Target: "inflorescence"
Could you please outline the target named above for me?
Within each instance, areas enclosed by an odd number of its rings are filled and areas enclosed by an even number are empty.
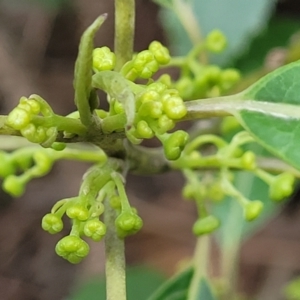
[[[86,59],[76,63],[79,74],[83,67],[87,72],[86,86],[75,87],[75,93],[81,95],[89,91],[88,99],[92,116],[97,122],[81,122],[81,110],[66,117],[56,115],[48,103],[39,96],[33,95],[28,98],[22,97],[18,105],[7,117],[5,125],[14,130],[29,141],[38,144],[8,153],[0,151],[1,161],[0,175],[3,179],[3,189],[15,197],[23,194],[27,183],[33,178],[43,176],[50,171],[55,161],[62,159],[72,159],[90,162],[94,164],[84,175],[78,195],[74,197],[60,200],[42,220],[42,228],[51,234],[59,233],[64,227],[62,218],[65,214],[72,222],[71,233],[59,241],[55,248],[58,255],[73,263],[78,263],[89,253],[89,247],[83,236],[99,242],[106,233],[106,225],[102,218],[105,213],[105,200],[116,212],[115,227],[119,237],[124,238],[139,231],[143,224],[135,208],[131,207],[125,192],[124,168],[118,159],[109,157],[99,148],[83,149],[66,147],[65,143],[57,143],[58,137],[66,142],[75,136],[90,141],[92,135],[96,133],[108,135],[115,132],[124,132],[123,137],[133,144],[140,144],[146,139],[157,138],[161,143],[170,168],[182,171],[186,179],[186,184],[183,189],[183,197],[195,201],[199,216],[193,227],[193,232],[197,235],[210,233],[220,226],[218,218],[209,212],[210,204],[222,201],[227,196],[237,200],[243,209],[245,220],[252,221],[259,216],[263,208],[262,201],[248,199],[234,187],[234,170],[244,170],[252,173],[270,186],[269,194],[271,199],[279,201],[291,195],[294,183],[294,176],[288,172],[272,175],[257,166],[255,154],[243,147],[254,140],[245,132],[238,132],[229,143],[216,135],[201,135],[192,139],[187,132],[176,128],[176,123],[185,118],[187,111],[184,101],[205,97],[218,96],[228,92],[240,78],[240,74],[234,69],[221,70],[218,66],[204,64],[199,57],[208,52],[219,53],[226,47],[226,39],[220,31],[216,30],[210,33],[203,42],[195,46],[186,57],[171,57],[167,48],[157,41],[152,42],[147,49],[135,54],[122,68],[119,72],[114,71],[116,60],[115,54],[107,47],[95,48],[89,47],[96,29],[103,20],[98,20],[87,30],[81,42],[79,58],[86,54]],[[109,109],[105,110],[94,107],[95,89],[101,89],[107,93]],[[180,77],[175,81],[167,74],[157,75],[158,71],[169,66],[177,66],[180,70]],[[213,146],[214,151],[207,154],[207,146]],[[95,126],[91,130],[87,125]]]

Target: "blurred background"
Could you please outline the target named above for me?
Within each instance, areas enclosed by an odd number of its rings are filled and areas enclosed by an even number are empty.
[[[96,45],[113,47],[114,0],[0,0],[0,114],[6,114],[16,105],[20,97],[35,93],[40,95],[50,103],[56,113],[67,114],[75,110],[72,84],[74,64],[80,36],[86,27],[100,14],[107,12],[109,17],[97,35]],[[87,282],[88,290],[94,288],[94,281],[104,270],[104,254],[103,243],[90,243],[92,253],[79,265],[71,265],[55,255],[54,248],[57,240],[69,231],[67,227],[61,235],[51,236],[40,229],[41,219],[57,200],[77,194],[81,178],[88,165],[61,161],[47,177],[30,182],[25,195],[18,199],[12,199],[1,191],[0,212],[0,294],[2,300],[98,299],[88,295],[83,296],[78,288]],[[126,240],[126,255],[129,266],[145,266],[128,272],[135,285],[145,289],[154,288],[165,278],[173,274],[192,257],[195,241],[191,229],[197,215],[193,203],[182,201],[181,190],[184,181],[180,174],[171,173],[149,177],[129,176],[127,188],[132,205],[136,207],[144,221],[144,228],[140,233]],[[203,1],[194,0],[199,5],[203,4],[211,23],[203,24],[204,33],[215,27],[223,29],[217,14],[223,15],[224,24],[230,20],[234,25],[226,27],[224,31],[233,46],[222,58],[211,58],[218,63],[239,68],[247,75],[273,68],[282,64],[287,54],[293,51],[295,58],[300,58],[299,36],[300,32],[300,2],[295,0],[263,1],[265,7],[256,7],[261,14],[252,11],[257,18],[245,30],[238,33],[232,32],[234,27],[241,27],[238,19],[231,18],[218,1],[210,1],[214,7],[206,7]],[[243,244],[240,260],[240,290],[257,299],[269,300],[284,299],[280,291],[285,283],[300,273],[300,214],[297,193],[280,212],[275,211],[272,217]],[[136,38],[135,51],[146,49],[151,41],[155,39],[171,46],[172,52],[183,53],[189,47],[172,24],[174,20],[164,11],[160,11],[157,5],[149,0],[137,0]],[[232,5],[229,9],[243,19],[247,19],[244,11],[239,11]],[[211,255],[213,260],[219,260],[217,251]],[[252,8],[256,1],[247,1]],[[138,300],[144,300],[143,296],[134,296]]]

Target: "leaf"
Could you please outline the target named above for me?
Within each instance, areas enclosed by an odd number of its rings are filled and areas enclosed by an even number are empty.
[[[203,37],[216,28],[220,29],[224,33],[228,40],[228,49],[221,55],[213,57],[213,62],[221,64],[225,64],[234,56],[246,49],[248,42],[253,35],[257,35],[258,32],[264,28],[272,12],[276,0],[214,0],[196,0],[191,1],[192,9],[200,27]],[[175,14],[173,10],[169,10],[164,8],[161,13],[161,18],[170,39],[171,46],[176,55],[185,55],[191,49],[192,44],[178,18]]]
[[[210,285],[206,278],[202,278],[200,282],[200,286],[198,295],[197,296],[197,300],[215,300],[217,299],[214,294]]]
[[[189,268],[170,279],[166,282],[150,297],[146,300],[186,300],[187,298],[187,293],[189,285],[194,273],[194,269],[190,267],[191,268]]]
[[[92,79],[92,83],[93,87],[99,88],[107,93],[110,97],[115,99],[122,103],[126,114],[127,122],[127,127],[131,126],[134,120],[135,114],[135,98],[131,89],[126,80],[120,73],[113,71],[101,71],[93,75]]]
[[[267,75],[239,95],[240,98],[246,100],[253,99],[252,103],[243,107],[237,107],[238,113],[235,114],[240,121],[243,127],[252,133],[260,144],[275,155],[281,158],[300,170],[300,105],[300,61],[285,66]]]
[[[292,35],[299,31],[300,25],[300,21],[297,19],[292,19],[275,16],[270,21],[265,31],[263,31],[251,41],[251,44],[247,50],[242,56],[238,57],[234,63],[234,67],[243,73],[248,73],[255,70],[259,69],[263,66],[266,56],[270,51],[271,49],[279,47],[288,47],[287,52],[291,51],[291,46],[290,39]]]
[[[164,281],[164,277],[158,272],[147,268],[139,266],[140,267],[129,268],[126,273],[127,281],[127,293],[128,299],[134,299],[145,300],[151,294],[153,290],[157,289],[162,283]],[[98,276],[90,279],[75,289],[72,294],[67,300],[106,300],[105,283],[105,279]]]
[[[92,55],[94,46],[93,45],[93,40],[96,33],[105,20],[108,14],[103,14],[94,21],[86,30],[83,34],[80,41],[79,48],[78,56],[75,64],[74,83],[73,83],[75,91],[75,103],[78,109],[82,123],[87,126],[91,125],[92,121],[92,115],[90,106],[89,101],[92,88]]]

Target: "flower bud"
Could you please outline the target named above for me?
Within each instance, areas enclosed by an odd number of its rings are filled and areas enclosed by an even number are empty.
[[[116,61],[116,57],[115,55],[108,47],[104,46],[104,47],[94,49],[93,52],[93,68],[95,72],[97,72],[107,70],[112,70],[115,66]]]
[[[220,226],[220,222],[215,216],[211,215],[210,215],[203,218],[198,219],[195,223],[193,227],[193,233],[198,236],[206,234],[208,234],[214,231]]]
[[[89,216],[89,212],[87,209],[87,208],[80,204],[74,204],[73,206],[69,207],[66,211],[67,216],[72,219],[77,219],[81,221],[83,221],[87,220]]]
[[[43,230],[44,230],[50,233],[50,234],[54,234],[60,232],[63,228],[63,223],[61,219],[57,215],[50,213],[49,213],[45,215],[42,220],[42,226]]]
[[[63,238],[58,242],[55,248],[56,253],[60,256],[72,263],[75,264],[79,263],[82,259],[88,255],[89,251],[89,245],[79,237],[77,236],[70,235]]]
[[[251,201],[246,204],[244,208],[244,218],[248,221],[252,221],[256,219],[261,213],[263,209],[263,203],[259,200],[254,200],[256,201]]]
[[[100,241],[104,236],[106,232],[106,228],[105,224],[98,219],[91,219],[86,222],[84,226],[84,234],[88,237],[89,237],[95,241]]]
[[[10,175],[4,179],[3,183],[3,187],[4,191],[15,197],[19,197],[20,196],[24,193],[25,189],[25,184],[23,180],[18,176],[12,175]]]
[[[227,42],[226,38],[223,33],[219,30],[214,30],[210,32],[206,38],[205,44],[207,49],[208,50],[214,53],[219,53],[223,51],[226,47],[227,46]]]

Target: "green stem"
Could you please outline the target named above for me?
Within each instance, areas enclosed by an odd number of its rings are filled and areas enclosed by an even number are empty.
[[[233,299],[235,295],[236,285],[238,278],[237,278],[239,266],[238,265],[239,250],[241,246],[239,242],[235,244],[230,245],[232,246],[224,245],[221,252],[221,269],[223,282],[224,292],[222,296],[222,299]]]
[[[104,204],[105,206],[104,221],[107,227],[107,232],[105,238],[106,269],[106,300],[126,300],[126,292],[125,269],[125,253],[124,240],[119,238],[117,234],[115,226],[116,212],[110,205],[108,199],[105,199]]]
[[[121,69],[124,64],[132,58],[133,50],[134,35],[135,17],[135,0],[115,0],[115,43],[116,65],[115,70],[118,71]]]
[[[198,238],[195,251],[194,258],[193,267],[194,265],[194,274],[189,288],[187,300],[196,300],[198,299],[200,284],[202,278],[207,278],[207,274],[209,263],[210,238],[208,235],[200,238]]]
[[[58,115],[54,115],[50,117],[35,116],[33,119],[34,124],[37,125],[41,125],[47,127],[56,127],[58,131],[65,131],[69,133],[73,133],[81,136],[86,134],[87,132],[87,128],[83,125],[79,119],[75,119]]]

